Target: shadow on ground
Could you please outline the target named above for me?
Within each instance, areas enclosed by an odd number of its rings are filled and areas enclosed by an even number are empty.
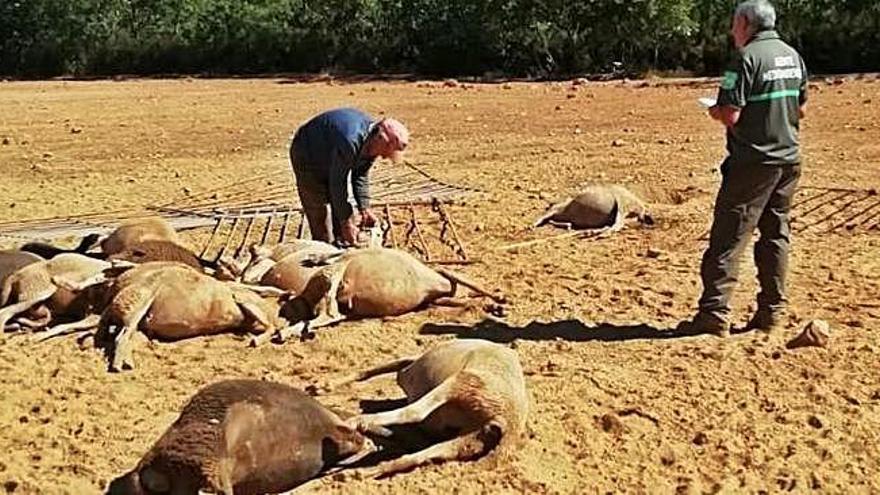
[[[518,339],[536,341],[561,339],[574,342],[598,341],[611,342],[645,339],[670,339],[694,336],[695,334],[682,332],[674,329],[660,329],[646,324],[632,325],[618,325],[605,323],[589,326],[578,320],[572,319],[546,323],[534,321],[523,327],[513,327],[502,322],[487,319],[473,325],[443,324],[425,324],[420,330],[420,334],[433,335],[455,335],[460,338],[476,338],[501,343],[508,343]]]

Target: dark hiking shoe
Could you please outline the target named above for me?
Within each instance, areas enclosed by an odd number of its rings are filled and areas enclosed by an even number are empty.
[[[709,334],[724,338],[729,337],[730,333],[730,324],[727,322],[715,316],[703,312],[699,312],[690,320],[683,321],[676,327],[676,331],[686,335],[692,335]]]
[[[767,333],[773,333],[783,329],[784,325],[782,313],[759,309],[752,317],[746,325],[746,330],[760,330]]]

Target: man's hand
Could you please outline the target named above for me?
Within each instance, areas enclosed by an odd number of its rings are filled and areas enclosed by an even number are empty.
[[[360,221],[360,226],[369,228],[373,227],[377,225],[379,221],[378,217],[376,216],[370,208],[366,208],[360,211],[361,216]]]
[[[351,245],[355,245],[357,241],[358,237],[359,230],[356,224],[355,225],[354,215],[353,215],[344,221],[341,227],[341,233],[342,239],[346,244]]]
[[[734,127],[738,121],[741,113],[741,109],[733,106],[725,105],[716,105],[708,109],[709,115],[714,119],[720,122],[727,127]]]

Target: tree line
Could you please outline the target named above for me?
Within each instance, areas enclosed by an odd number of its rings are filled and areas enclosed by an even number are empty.
[[[732,53],[728,30],[736,0],[1,0],[0,5],[0,75],[24,77],[189,73],[241,74],[335,70],[368,73],[412,72],[427,75],[551,77],[607,73],[620,66],[630,71],[682,71],[715,75]],[[803,53],[812,72],[859,72],[880,70],[880,0],[776,0],[780,34]]]

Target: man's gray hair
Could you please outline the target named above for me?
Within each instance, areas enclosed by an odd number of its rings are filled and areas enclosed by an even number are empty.
[[[755,32],[763,30],[775,29],[776,15],[775,9],[772,4],[766,0],[750,0],[740,3],[735,10],[735,16],[741,16],[746,19],[750,28]]]

